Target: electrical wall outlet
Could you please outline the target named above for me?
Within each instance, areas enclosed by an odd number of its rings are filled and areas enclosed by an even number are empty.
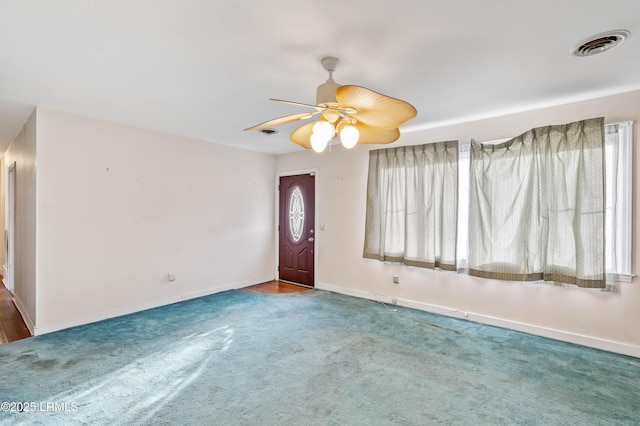
[[[395,275],[393,277],[393,283],[395,284],[399,284],[399,276]]]
[[[171,283],[172,282],[176,280],[176,276],[175,273],[168,273],[168,279]]]
[[[391,300],[391,302],[393,305],[397,305],[397,298],[396,300],[395,298]]]

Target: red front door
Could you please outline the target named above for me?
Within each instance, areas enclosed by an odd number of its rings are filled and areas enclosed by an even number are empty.
[[[280,177],[279,192],[279,279],[314,287],[314,258],[315,236],[314,224],[315,200],[315,177],[309,174],[304,175],[288,176]]]

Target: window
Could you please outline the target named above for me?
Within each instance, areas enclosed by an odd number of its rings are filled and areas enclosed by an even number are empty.
[[[471,158],[470,144],[442,143],[370,151],[364,257],[383,261],[402,262],[409,265],[469,272],[469,242]],[[600,188],[599,220],[603,223],[604,251],[600,257],[600,276],[606,275],[606,284],[611,285],[618,281],[630,282],[632,278],[632,233],[632,122],[604,125],[604,199]],[[539,237],[536,233],[527,233],[527,226],[518,228],[524,235],[525,241],[533,241]],[[496,141],[484,142],[483,146],[504,144],[509,138]],[[555,270],[546,278],[555,280],[554,275],[562,277],[563,270]],[[559,220],[554,226],[558,229],[566,228],[566,220]],[[439,208],[425,214],[426,206],[440,204]],[[555,173],[564,173],[565,165],[560,164]],[[551,213],[562,214],[562,207],[556,207]],[[446,226],[441,218],[454,218],[454,223],[448,220]],[[598,126],[591,129],[592,133],[603,126],[599,120]],[[589,173],[596,168],[591,165],[585,168]],[[457,158],[450,151],[457,146]],[[555,252],[552,257],[563,254],[562,249]],[[555,198],[556,194],[548,195],[542,197]],[[505,157],[502,161],[508,164],[510,160]],[[537,186],[536,193],[544,192]],[[452,254],[452,241],[456,243]],[[532,273],[530,279],[537,279]],[[491,202],[488,209],[493,209]]]
[[[624,282],[631,282],[632,276],[631,266],[632,232],[632,122],[625,122],[605,126],[606,218],[606,231],[605,235],[606,247],[606,270],[609,278]]]
[[[605,251],[607,283],[612,285],[615,281],[630,282],[632,278],[631,267],[631,229],[632,217],[631,213],[632,191],[632,122],[626,122],[617,124],[605,125],[605,180],[606,184],[605,193],[606,206],[605,217]],[[470,144],[459,146],[458,221],[457,262],[459,271],[465,271],[468,267],[469,209],[470,151]],[[482,144],[501,144],[504,140],[486,142]]]
[[[457,225],[458,229],[457,236],[457,263],[459,271],[466,271],[468,267],[469,208],[469,188],[470,152],[470,144],[459,145],[458,170],[458,218]]]
[[[401,262],[411,266],[456,270],[456,195],[458,142],[453,141],[375,150],[370,151],[367,198],[366,224],[363,257],[382,261]]]

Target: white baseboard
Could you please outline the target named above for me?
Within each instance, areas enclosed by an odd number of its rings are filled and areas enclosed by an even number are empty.
[[[565,331],[540,326],[482,314],[461,311],[456,309],[405,299],[394,299],[389,296],[358,290],[346,288],[324,283],[317,283],[316,288],[346,295],[382,302],[388,304],[393,304],[394,300],[397,305],[420,310],[428,312],[471,321],[478,323],[499,327],[566,342],[633,357],[640,358],[640,346],[633,345]]]
[[[27,325],[33,335],[41,335],[73,327],[87,324],[154,308],[209,295],[229,290],[237,289],[274,280],[274,276],[261,278],[226,284],[204,290],[152,301],[95,314],[81,317],[70,320],[35,327]]]
[[[35,328],[35,324],[28,311],[24,305],[18,297],[14,294],[13,299],[14,304],[22,317],[24,322],[33,337]]]
[[[9,288],[8,281],[8,275],[9,273],[8,268],[6,264],[3,264],[2,267],[2,281],[3,285],[7,288]]]

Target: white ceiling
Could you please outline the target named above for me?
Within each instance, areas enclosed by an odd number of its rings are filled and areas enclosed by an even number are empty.
[[[316,87],[328,78],[318,61],[325,56],[337,56],[342,60],[333,77],[338,83],[359,85],[413,103],[419,115],[401,128],[402,132],[414,131],[447,123],[640,89],[640,0],[543,0],[529,1],[497,0],[397,0],[393,1],[221,0],[0,0],[0,150],[6,148],[36,105],[257,151],[283,154],[301,149],[288,141],[289,132],[299,124],[279,127],[280,133],[270,136],[241,129],[277,117],[302,111],[297,107],[268,101],[272,97],[314,104]],[[628,29],[632,34],[622,46],[592,58],[574,58],[567,51],[577,42],[596,33],[617,29]]]

